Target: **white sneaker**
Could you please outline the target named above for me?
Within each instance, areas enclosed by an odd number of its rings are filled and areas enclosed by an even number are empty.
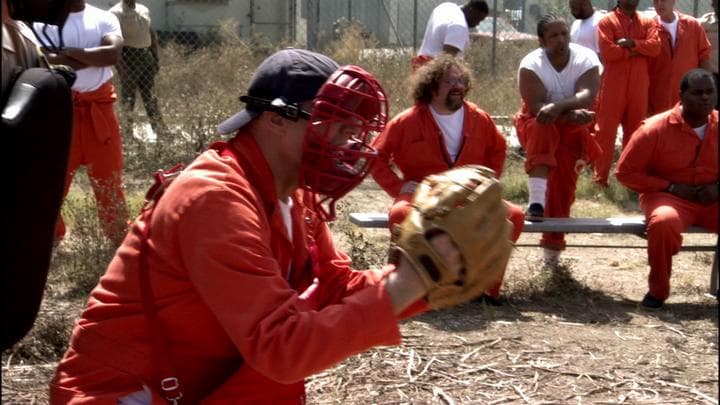
[[[561,251],[547,248],[543,248],[543,261],[546,266],[558,266],[559,262]]]

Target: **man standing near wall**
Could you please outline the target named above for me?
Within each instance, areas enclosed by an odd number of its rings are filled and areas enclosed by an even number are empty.
[[[596,137],[603,153],[595,163],[593,181],[602,186],[607,186],[610,169],[614,156],[614,151],[618,125],[622,123],[623,133],[623,146],[627,143],[632,133],[647,115],[649,81],[648,70],[649,60],[657,56],[660,50],[660,41],[657,27],[652,20],[637,13],[638,0],[618,0],[617,7],[602,18],[598,24],[600,55],[604,68],[601,82],[596,119],[597,123]]]
[[[154,90],[155,77],[159,69],[159,54],[157,36],[155,32],[151,27],[150,9],[134,0],[122,0],[109,10],[118,18],[122,31],[124,42],[121,59],[117,66],[120,82],[121,104],[126,115],[127,124],[126,133],[132,134],[134,123],[133,111],[137,92],[139,92],[153,131],[159,137],[165,136],[166,132]]]
[[[446,53],[455,56],[461,56],[469,41],[469,28],[474,28],[488,16],[489,10],[487,3],[483,0],[469,0],[465,5],[461,6],[451,2],[445,2],[434,8],[428,20],[422,44],[417,54],[412,60],[413,70],[442,53]]]
[[[718,56],[719,52],[718,45],[718,4],[717,0],[712,0],[713,11],[702,16],[699,20],[706,33],[711,44],[711,49],[709,63],[709,68],[713,75],[715,80],[716,88],[720,88],[718,86],[720,83],[720,78],[718,74]],[[716,109],[720,109],[720,105],[716,104]]]
[[[571,26],[571,42],[588,48],[599,54],[600,53],[597,27],[598,23],[605,13],[594,9],[590,0],[569,0],[569,6],[572,14],[576,19]]]
[[[119,22],[113,14],[90,5],[83,0],[70,0],[70,13],[62,30],[65,48],[58,50],[43,49],[50,63],[70,66],[76,70],[77,78],[73,86],[73,134],[64,193],[68,192],[75,173],[80,166],[85,166],[97,201],[99,218],[104,234],[115,246],[119,246],[126,233],[128,215],[122,181],[123,151],[118,121],[114,109],[114,104],[117,96],[111,79],[113,75],[111,67],[119,61],[123,44],[123,39]],[[35,23],[35,31],[42,32],[45,28],[45,33],[54,43],[59,43],[58,26]],[[66,230],[63,220],[60,215],[55,236],[56,242],[64,238]]]
[[[711,45],[700,23],[694,18],[675,10],[675,0],[654,0],[654,6],[656,13],[654,20],[658,28],[661,44],[661,50],[657,58],[651,59],[649,66],[650,81],[651,85],[649,91],[649,115],[658,114],[673,107],[679,100],[679,86],[683,75],[691,69],[700,67],[710,71],[710,51]]]

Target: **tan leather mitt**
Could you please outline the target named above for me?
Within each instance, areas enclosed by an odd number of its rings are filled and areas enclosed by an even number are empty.
[[[417,188],[413,202],[413,210],[395,230],[394,243],[391,249],[390,261],[397,263],[400,254],[404,254],[414,266],[424,283],[428,292],[426,298],[429,306],[434,309],[447,308],[466,302],[483,294],[498,279],[508,263],[512,247],[510,236],[512,224],[507,220],[507,208],[501,197],[501,186],[491,169],[477,165],[468,165],[427,177]],[[463,266],[460,270],[448,268],[442,258],[438,256],[430,242],[433,237],[442,233],[448,234],[462,255]]]

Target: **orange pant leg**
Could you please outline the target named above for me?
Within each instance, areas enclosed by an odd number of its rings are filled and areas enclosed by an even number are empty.
[[[558,130],[558,124],[539,124],[535,118],[525,114],[520,114],[516,120],[516,130],[518,134],[518,138],[526,154],[525,167],[526,173],[538,166],[547,166],[551,168],[556,165],[555,156],[555,152],[560,142],[560,134]]]
[[[88,174],[98,207],[98,216],[105,236],[117,245],[121,243],[127,232],[128,212],[122,184],[122,169],[123,165],[122,146],[122,140],[119,129],[119,125],[112,104],[102,105],[103,115],[108,122],[109,136],[104,142],[99,141],[99,136],[90,136],[85,138],[84,153],[86,157]]]
[[[627,102],[621,124],[623,129],[622,148],[626,146],[632,134],[641,124],[644,119],[647,118],[648,110],[648,89],[649,87],[647,75],[640,77],[632,81],[635,90],[627,93]]]
[[[672,268],[672,256],[678,253],[682,244],[682,231],[691,225],[699,225],[716,233],[718,232],[718,202],[707,206],[685,200],[664,192],[641,194],[640,205],[646,217],[648,240],[648,261],[651,269],[648,278],[650,294],[657,299],[662,300],[667,299],[670,293],[670,279]]]
[[[512,203],[505,201],[508,211],[508,220],[512,223],[513,227],[511,235],[511,239],[513,243],[517,242],[524,227],[525,214],[522,208]],[[505,268],[504,268],[496,281],[487,292],[488,295],[494,298],[498,298],[500,294],[500,290],[504,279]]]
[[[599,103],[596,118],[596,130],[595,132],[596,140],[603,152],[594,163],[594,181],[607,187],[610,170],[614,156],[616,137],[617,139],[617,130],[622,118],[624,111],[624,100],[604,99]]]
[[[82,140],[83,134],[82,127],[79,122],[78,114],[73,113],[73,124],[72,137],[65,182],[63,196],[63,202],[67,195],[71,186],[75,174],[77,170],[83,163],[83,155]],[[61,212],[58,216],[54,238],[56,242],[63,239],[66,233],[66,226]]]
[[[575,169],[576,161],[582,157],[584,148],[584,137],[589,128],[573,125],[564,125],[559,127],[561,131],[561,140],[555,154],[556,166],[549,172],[546,199],[545,216],[563,218],[569,217],[572,205],[575,200],[576,185],[579,176]],[[564,250],[565,244],[564,233],[544,233],[540,242],[541,246],[556,250]]]
[[[601,90],[598,100],[598,108],[596,118],[597,124],[596,139],[602,150],[602,154],[594,163],[594,182],[607,186],[611,167],[614,157],[618,126],[622,124],[623,132],[622,147],[626,145],[634,131],[647,116],[649,80],[647,70],[644,64],[632,64],[628,72],[623,75],[615,74],[603,74]]]
[[[84,111],[75,110],[73,122],[73,136],[69,159],[63,199],[66,197],[77,169],[81,166],[87,166],[87,172],[96,200],[98,208],[98,215],[104,235],[118,246],[126,234],[128,213],[122,185],[122,140],[119,130],[119,126],[112,104],[97,106],[107,123],[108,137],[101,141],[96,133],[92,121],[88,119],[88,114]],[[67,231],[63,218],[59,215],[55,235],[56,240],[62,239]]]

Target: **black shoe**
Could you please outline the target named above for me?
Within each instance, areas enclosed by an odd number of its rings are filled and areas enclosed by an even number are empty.
[[[483,294],[478,301],[490,306],[499,307],[503,305],[501,299],[498,297],[493,297],[486,294]]]
[[[644,296],[641,305],[646,308],[650,308],[654,309],[661,308],[663,305],[664,301],[660,300],[657,299],[648,293]]]
[[[541,204],[537,203],[533,203],[528,206],[526,213],[526,218],[531,221],[536,222],[542,221],[542,219],[544,216],[544,208]]]

